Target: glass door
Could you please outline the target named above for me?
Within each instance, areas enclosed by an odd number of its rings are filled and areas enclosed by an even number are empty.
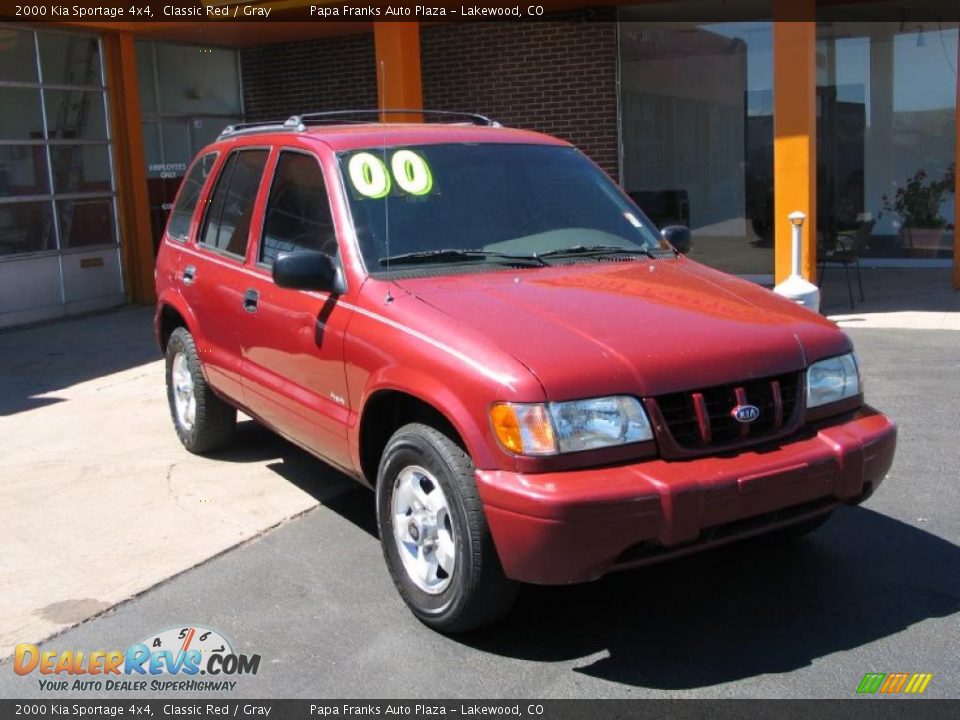
[[[181,182],[192,158],[217,137],[224,127],[243,120],[238,59],[236,51],[196,46],[146,42],[137,42],[137,58],[141,108],[144,120],[143,125],[153,243],[156,251]]]

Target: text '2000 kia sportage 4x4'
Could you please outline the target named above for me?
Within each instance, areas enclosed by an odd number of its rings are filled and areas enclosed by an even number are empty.
[[[188,451],[205,453],[229,441],[238,409],[375,490],[379,530],[387,566],[402,597],[421,621],[445,632],[489,623],[510,609],[518,583],[558,584],[592,580],[606,573],[772,530],[809,530],[840,504],[861,502],[879,485],[893,460],[896,432],[891,420],[864,404],[859,366],[847,336],[828,320],[751,283],[711,270],[679,254],[607,176],[570,144],[544,135],[500,127],[479,117],[447,124],[346,123],[330,115],[299,116],[281,124],[230,128],[195,159],[179,192],[158,254],[156,331],[166,357],[168,396],[176,431]]]

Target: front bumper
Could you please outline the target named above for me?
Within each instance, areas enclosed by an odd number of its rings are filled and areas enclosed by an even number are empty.
[[[866,405],[854,415],[801,432],[798,436],[732,453],[686,460],[649,460],[626,466],[528,475],[502,471],[476,471],[476,480],[493,538],[506,575],[518,581],[541,584],[561,584],[593,580],[610,571],[672,557],[775,529],[831,510],[838,505],[862,502],[881,483],[892,463],[896,442],[896,426],[890,419]]]

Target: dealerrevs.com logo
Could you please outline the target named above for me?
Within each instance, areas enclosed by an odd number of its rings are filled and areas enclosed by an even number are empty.
[[[16,645],[13,667],[16,674],[23,676],[38,674],[39,689],[53,691],[204,691],[232,691],[238,682],[230,678],[245,675],[254,675],[258,672],[261,656],[235,653],[231,642],[218,632],[198,626],[185,626],[156,633],[124,650],[43,650],[32,644]]]

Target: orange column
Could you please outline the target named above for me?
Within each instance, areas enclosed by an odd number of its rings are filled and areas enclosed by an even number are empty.
[[[143,136],[134,39],[130,33],[121,32],[104,35],[108,73],[108,92],[111,115],[111,134],[114,139],[115,167],[120,212],[121,244],[128,293],[132,302],[142,304],[152,304],[156,300],[154,282],[154,257],[147,182],[147,172]]]
[[[374,22],[375,55],[377,65],[378,99],[380,109],[420,109],[423,105],[421,74],[419,26],[417,22]],[[423,118],[418,113],[404,115],[390,115],[383,118],[387,122],[419,121]]]
[[[791,225],[786,216],[798,209],[808,215],[803,227],[804,246],[801,273],[808,280],[815,279],[816,257],[816,85],[815,62],[816,26],[814,21],[777,21],[778,15],[814,17],[815,0],[774,0],[773,54],[774,58],[774,162],[775,270],[776,282],[781,282],[789,275],[791,266]]]
[[[960,290],[960,195],[957,191],[960,186],[960,73],[957,77],[955,117],[956,126],[955,131],[956,136],[955,147],[955,155],[954,202],[954,242],[953,265],[953,282],[954,288]],[[957,57],[960,61],[960,37],[958,37],[958,48]]]

